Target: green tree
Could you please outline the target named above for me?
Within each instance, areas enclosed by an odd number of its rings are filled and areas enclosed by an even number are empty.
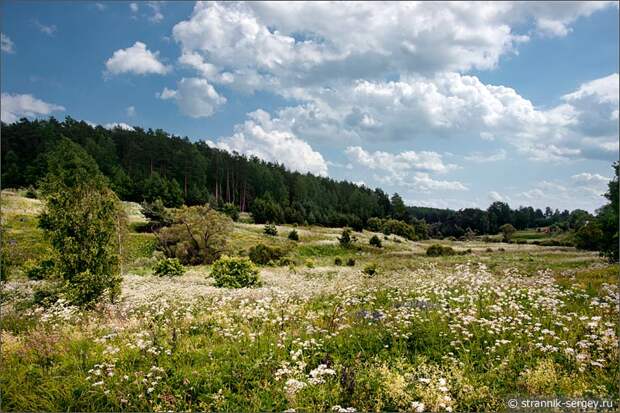
[[[591,251],[600,250],[603,240],[604,235],[598,222],[594,221],[581,227],[575,234],[575,244],[577,248]]]
[[[620,205],[619,196],[618,178],[619,172],[619,163],[615,162],[613,165],[615,175],[612,180],[608,183],[608,190],[604,196],[609,200],[608,204],[599,209],[596,220],[602,232],[601,241],[601,253],[613,262],[618,262],[619,258],[619,209]]]
[[[196,265],[200,264],[211,263],[220,257],[225,250],[228,238],[233,228],[232,220],[227,216],[206,205],[202,206],[182,207],[176,214],[173,225],[162,228],[157,234],[159,246],[168,258],[177,258],[184,264]]]
[[[394,193],[391,199],[391,206],[392,214],[393,218],[407,222],[408,220],[408,216],[406,207],[401,197],[398,193]]]
[[[501,225],[499,229],[502,233],[504,242],[510,242],[511,239],[516,230],[512,224],[508,223]]]
[[[48,172],[40,187],[46,207],[40,216],[39,225],[43,229],[53,248],[54,269],[66,284],[68,296],[77,305],[92,305],[105,293],[113,300],[120,292],[121,275],[120,270],[120,251],[126,218],[118,199],[99,170],[93,158],[86,153],[80,146],[67,139],[62,139],[48,158]]]

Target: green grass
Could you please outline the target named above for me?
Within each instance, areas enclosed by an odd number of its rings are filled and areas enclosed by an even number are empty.
[[[337,411],[336,405],[361,411],[412,411],[415,403],[424,403],[425,411],[505,411],[505,400],[511,395],[611,399],[618,403],[618,350],[617,265],[609,265],[596,254],[568,248],[496,243],[440,241],[460,252],[471,247],[472,254],[427,258],[425,248],[438,241],[404,242],[384,241],[384,249],[368,247],[369,231],[358,235],[358,246],[345,250],[335,241],[341,229],[299,227],[300,242],[287,241],[288,226],[278,227],[278,237],[262,235],[262,225],[237,224],[228,246],[233,255],[260,243],[286,248],[297,267],[261,267],[262,287],[249,289],[214,288],[209,266],[189,267],[185,275],[173,278],[151,276],[150,264],[156,242],[152,234],[130,233],[124,246],[126,265],[121,300],[87,312],[64,305],[38,309],[31,306],[32,289],[43,284],[12,276],[1,293],[0,351],[0,387],[3,411],[139,411],[190,410],[213,411]],[[4,229],[22,243],[45,246],[34,217],[23,205],[2,216]],[[334,266],[334,257],[357,259],[356,267]],[[378,263],[378,273],[370,278],[360,271],[369,263]],[[306,268],[305,260],[315,261],[315,268]]]

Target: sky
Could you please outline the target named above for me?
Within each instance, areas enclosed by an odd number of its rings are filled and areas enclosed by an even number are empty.
[[[160,129],[229,150],[284,164],[289,169],[346,180],[401,195],[409,205],[449,208],[486,207],[493,201],[505,201],[515,208],[522,205],[593,211],[605,203],[603,196],[619,151],[619,15],[618,2],[534,2],[458,3],[404,2],[381,3],[273,2],[35,2],[3,0],[0,4],[1,58],[1,120],[9,124],[21,118],[71,117],[107,127]]]

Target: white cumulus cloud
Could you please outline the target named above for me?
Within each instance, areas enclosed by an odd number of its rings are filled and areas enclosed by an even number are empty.
[[[15,94],[1,93],[1,121],[7,123],[12,123],[23,117],[34,117],[42,115],[46,116],[56,111],[62,111],[66,110],[63,106],[45,102],[45,101],[38,99],[29,94]]]
[[[224,96],[218,94],[211,84],[205,79],[195,78],[182,78],[177,85],[177,90],[173,90],[166,88],[157,96],[164,100],[170,99],[175,100],[181,112],[186,115],[194,118],[211,116],[219,106],[224,105],[227,100]]]
[[[235,126],[235,133],[231,136],[222,138],[215,142],[208,142],[212,145],[231,152],[235,151],[239,153],[257,157],[269,161],[283,164],[291,170],[302,172],[308,172],[326,177],[328,169],[326,161],[320,153],[312,149],[310,145],[287,130],[281,130],[272,120],[268,113],[260,109],[249,114],[249,119],[242,124]]]
[[[130,48],[116,50],[110,58],[105,63],[107,71],[112,74],[131,73],[142,75],[147,74],[167,74],[171,69],[158,60],[159,52],[154,52],[149,51],[144,43],[137,41]]]

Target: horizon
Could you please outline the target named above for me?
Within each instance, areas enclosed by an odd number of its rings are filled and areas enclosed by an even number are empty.
[[[379,8],[373,3],[354,4],[292,3],[91,2],[75,3],[2,2],[2,122],[10,123],[24,116],[30,118],[68,115],[95,125],[159,129],[222,149],[281,163],[290,169],[399,193],[407,205],[447,209],[484,208],[496,200],[512,206],[594,211],[606,202],[602,195],[613,172],[611,165],[618,157],[618,2],[546,3],[542,5],[507,3],[434,4],[392,3]],[[403,15],[400,31],[389,23]]]

